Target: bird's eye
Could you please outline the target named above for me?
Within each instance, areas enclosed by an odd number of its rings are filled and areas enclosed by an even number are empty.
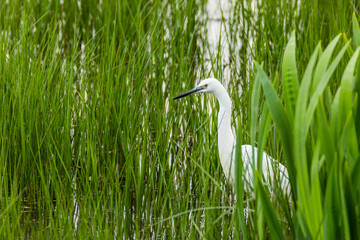
[[[205,84],[204,87],[207,88],[208,86],[208,84]]]

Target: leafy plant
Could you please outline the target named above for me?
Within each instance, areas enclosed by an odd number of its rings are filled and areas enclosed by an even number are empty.
[[[357,70],[359,53],[358,40],[360,36],[358,23],[354,14],[353,20],[355,52],[349,40],[343,38],[345,43],[336,54],[336,48],[339,44],[341,35],[336,36],[323,52],[319,43],[315,49],[299,82],[299,75],[296,62],[295,32],[293,32],[287,45],[283,56],[281,80],[283,99],[279,95],[260,65],[256,63],[257,73],[253,91],[260,91],[260,82],[266,101],[266,106],[269,111],[277,133],[280,139],[286,165],[288,169],[292,191],[292,213],[287,218],[288,226],[294,225],[295,237],[311,239],[359,239],[359,220],[360,195],[359,168],[360,162],[359,147],[360,139],[358,133],[359,124],[358,113],[358,89],[359,75]],[[271,235],[276,239],[286,237],[281,229],[281,223],[276,214],[276,207],[270,203],[259,173],[256,180],[258,192],[257,204],[262,206],[258,208],[257,218],[264,218]],[[333,80],[335,70],[339,68],[339,63],[347,61],[340,81]],[[256,142],[264,142],[265,135],[259,134]],[[256,105],[260,94],[256,95],[252,102]],[[253,107],[253,115],[257,116],[257,108]],[[336,81],[335,87],[330,86],[331,81]],[[264,233],[259,225],[260,236]],[[252,118],[252,123],[258,118]],[[262,162],[260,157],[257,162]],[[349,57],[348,61],[345,52]]]

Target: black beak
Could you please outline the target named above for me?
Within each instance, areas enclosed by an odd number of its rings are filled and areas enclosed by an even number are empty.
[[[200,87],[195,87],[195,88],[184,93],[179,95],[172,99],[174,100],[185,97],[186,96],[193,94],[205,88],[203,87],[205,86],[198,86]]]

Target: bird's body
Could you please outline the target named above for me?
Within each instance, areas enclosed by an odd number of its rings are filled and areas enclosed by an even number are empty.
[[[200,82],[198,86],[191,90],[174,98],[175,100],[197,92],[206,92],[213,93],[219,103],[220,107],[218,115],[218,148],[220,161],[226,178],[233,182],[235,179],[235,163],[234,165],[236,139],[232,130],[231,123],[231,114],[232,110],[231,105],[231,100],[226,90],[220,82],[213,78],[209,78]],[[281,184],[281,189],[289,196],[290,192],[290,188],[287,170],[283,165],[272,158],[263,151],[262,160],[262,168],[264,183],[271,187],[276,180],[279,180]],[[252,164],[254,159],[257,161],[257,149],[252,147],[251,145],[241,145],[241,153],[244,171],[243,172],[243,179],[248,183],[245,183],[245,191],[252,191],[253,185],[253,177],[254,177]],[[255,156],[253,157],[253,148]]]

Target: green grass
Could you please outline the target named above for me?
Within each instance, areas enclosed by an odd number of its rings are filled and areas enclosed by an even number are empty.
[[[231,54],[227,67],[230,71],[229,93],[233,101],[233,121],[240,133],[242,143],[253,143],[287,166],[290,173],[293,192],[292,204],[275,188],[276,197],[271,202],[258,177],[255,201],[245,194],[245,200],[236,202],[235,192],[224,177],[218,157],[215,118],[217,104],[212,96],[194,96],[178,101],[171,100],[174,96],[193,87],[200,79],[211,75],[223,81],[224,69],[221,52],[206,60],[203,53],[208,49],[206,1],[132,1],[18,1],[0,2],[0,218],[0,237],[6,239],[22,238],[83,239],[115,238],[120,239],[183,239],[276,238],[283,235],[287,238],[351,238],[359,236],[359,179],[356,174],[359,167],[359,97],[359,81],[353,86],[354,78],[359,79],[358,62],[350,60],[359,44],[359,28],[352,28],[352,13],[359,14],[359,4],[355,1],[310,1],[302,3],[283,1],[255,1],[258,13],[251,8],[252,1],[232,1],[226,38]],[[339,61],[327,79],[306,75],[311,57],[316,56],[313,72],[323,77],[339,55]],[[245,223],[240,210],[244,203],[253,210]],[[340,32],[338,41],[327,56],[325,48]],[[287,46],[294,29],[296,35]],[[300,95],[309,101],[302,102]],[[323,49],[317,48],[319,40]],[[286,112],[277,116],[276,111]],[[253,60],[262,64],[257,67]],[[255,85],[256,73],[259,82]]]

